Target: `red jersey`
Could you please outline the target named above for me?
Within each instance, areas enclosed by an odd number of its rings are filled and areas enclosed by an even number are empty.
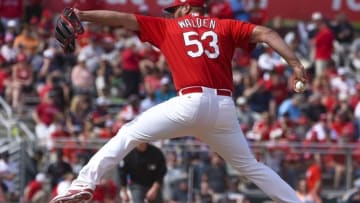
[[[194,86],[202,86],[219,89],[233,89],[231,60],[232,60],[235,48],[241,48],[245,50],[250,50],[253,46],[250,42],[250,38],[255,25],[245,22],[229,19],[221,19],[210,17],[189,15],[173,19],[136,15],[140,30],[138,34],[140,39],[145,42],[148,42],[159,48],[166,58],[172,72],[172,75],[176,89],[179,90],[185,87]]]

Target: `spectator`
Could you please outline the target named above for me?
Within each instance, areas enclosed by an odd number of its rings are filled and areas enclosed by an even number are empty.
[[[266,24],[268,20],[268,15],[267,10],[262,7],[263,6],[261,2],[263,2],[260,0],[254,0],[252,1],[253,5],[250,8],[248,12],[249,12],[250,18],[249,22],[259,25],[266,25]]]
[[[208,4],[208,11],[210,16],[221,18],[233,19],[234,18],[234,14],[232,9],[231,6],[227,0],[210,0]]]
[[[335,41],[334,45],[336,56],[338,57],[337,61],[338,63],[337,64],[341,66],[348,66],[349,64],[349,59],[348,55],[350,51],[350,46],[354,38],[355,32],[353,25],[349,22],[345,13],[339,13],[335,18],[331,25],[335,36],[336,41]]]
[[[10,160],[10,153],[7,151],[5,151],[0,154],[0,170],[1,186],[4,192],[5,192],[5,196],[6,202],[10,202],[15,200],[18,196],[19,195],[17,189],[16,191],[15,182],[14,183],[16,175],[17,177],[18,170],[17,163],[14,162]]]
[[[107,89],[109,89],[109,79],[108,74],[109,76],[108,70],[109,62],[102,58],[99,67],[96,72],[96,76],[93,85],[89,85],[91,86],[95,85],[96,90],[96,94],[99,96],[106,96],[107,92]]]
[[[306,115],[312,122],[316,122],[320,119],[320,115],[325,114],[326,112],[326,108],[321,102],[321,94],[317,93],[314,93],[308,97],[306,104],[304,107],[304,111]]]
[[[206,166],[205,165],[205,170],[202,175],[202,180],[207,181],[209,184],[210,190],[214,192],[213,197],[214,197],[213,201],[216,202],[221,199],[224,198],[225,193],[227,189],[228,174],[225,163],[219,155],[215,153],[211,153],[210,158],[210,164]]]
[[[315,73],[317,76],[323,74],[328,63],[331,59],[331,58],[333,51],[334,36],[331,30],[328,26],[325,19],[323,17],[321,13],[317,12],[315,12],[312,16],[312,20],[313,20],[318,31],[314,38],[312,42],[315,56],[314,55],[315,63]]]
[[[354,94],[351,95],[349,99],[348,103],[352,111],[353,110],[355,114],[355,109],[357,105],[360,100],[360,83],[359,85],[356,81],[355,83],[355,90]]]
[[[249,21],[249,15],[247,11],[246,10],[245,6],[244,1],[233,0],[229,0],[229,3],[231,7],[231,9],[235,19],[241,20],[244,21]]]
[[[0,53],[4,58],[6,62],[12,63],[16,61],[17,55],[17,51],[14,46],[14,35],[10,33],[6,33],[4,40],[5,42],[1,47],[1,51]]]
[[[37,92],[40,100],[42,101],[46,99],[46,98],[50,93],[53,88],[54,88],[56,81],[57,80],[55,75],[54,74],[50,74],[46,76],[45,83],[41,85],[37,88]]]
[[[195,196],[195,202],[198,203],[212,203],[213,201],[213,192],[210,187],[208,182],[206,181],[202,181],[201,184],[199,193]]]
[[[24,26],[21,32],[18,36],[16,36],[14,43],[14,47],[18,49],[24,49],[24,53],[28,56],[34,56],[38,50],[40,43],[38,39],[34,36],[34,34],[29,25],[24,25]]]
[[[284,39],[285,41],[295,53],[296,55],[300,60],[306,69],[312,68],[311,67],[311,62],[309,58],[308,44],[306,42],[305,44],[300,40],[302,40],[298,30],[298,32],[294,31],[296,30],[290,30],[284,37]]]
[[[140,69],[143,75],[145,75],[149,73],[160,73],[160,71],[158,67],[157,66],[157,62],[159,61],[160,53],[158,49],[154,48],[151,44],[147,43],[145,43],[141,48],[139,51],[139,53],[141,57],[141,59],[139,63]]]
[[[53,197],[59,194],[63,194],[70,186],[70,185],[74,178],[75,177],[73,173],[71,172],[65,172],[64,174],[60,176],[58,183],[52,188],[52,192],[51,196]]]
[[[345,203],[359,203],[360,201],[360,179],[356,179],[353,184],[353,188],[350,189],[346,191],[346,193],[342,196],[341,201]]]
[[[244,89],[243,94],[247,99],[250,109],[258,113],[261,113],[267,111],[272,113],[273,111],[270,106],[272,101],[270,89],[266,82],[264,80],[260,79],[259,81],[255,82],[256,80],[251,78],[250,76],[246,76],[243,81],[244,85]]]
[[[12,65],[9,63],[5,62],[5,59],[0,54],[0,94],[4,97],[2,98],[7,98],[6,93],[7,92],[6,90],[11,84],[11,71]]]
[[[290,119],[296,122],[300,117],[301,115],[301,110],[300,106],[303,102],[303,96],[299,94],[296,94],[292,96],[292,97],[285,100],[280,104],[278,112],[279,116],[283,116],[286,113],[288,113],[290,117]]]
[[[37,174],[39,174],[42,167],[43,162],[46,161],[45,156],[44,158],[44,153],[43,151],[39,149],[36,149],[30,153],[28,153],[26,154],[25,163],[25,174],[26,174],[24,182],[26,185],[31,181],[35,179]]]
[[[296,193],[300,200],[304,203],[316,203],[316,198],[314,196],[308,189],[307,183],[305,178],[302,178],[298,180],[298,183],[296,189]]]
[[[236,99],[237,111],[237,112],[239,123],[244,133],[251,129],[251,128],[257,119],[259,119],[260,115],[251,110],[247,104],[246,98],[244,97],[239,97]]]
[[[315,159],[315,156],[311,154],[306,154],[305,157],[307,166],[306,173],[306,184],[308,188],[310,194],[313,195],[315,202],[316,203],[322,203],[320,196],[322,185],[322,174],[320,166]]]
[[[50,137],[50,135],[54,128],[53,123],[55,119],[59,119],[61,115],[60,110],[55,104],[55,99],[54,95],[50,94],[48,94],[43,101],[42,101],[37,105],[35,110],[32,115],[33,119],[36,123],[35,128],[35,133],[39,140],[39,145],[41,146],[45,146],[48,141]]]
[[[286,154],[281,165],[281,174],[289,185],[296,189],[297,188],[298,180],[303,176],[304,170],[304,164],[302,159],[302,155],[292,151],[297,148],[296,147],[289,147],[289,149]],[[305,183],[306,185],[306,180]]]
[[[62,121],[56,121],[54,124],[54,129],[52,133],[51,131],[50,138],[50,139],[48,143],[47,144],[48,150],[49,148],[52,152],[53,151],[57,148],[58,144],[58,140],[66,139],[71,137],[71,135],[68,130],[67,130],[64,122]]]
[[[148,91],[146,92],[146,96],[142,101],[141,99],[139,110],[140,113],[145,111],[150,108],[156,105],[157,104],[155,99],[155,95],[154,92]]]
[[[119,53],[118,49],[115,48],[115,40],[110,31],[111,31],[110,29],[109,33],[105,34],[105,35],[101,41],[104,52],[101,56],[102,61],[106,63],[106,67],[107,66],[111,69],[118,67],[119,59]],[[106,27],[104,27],[108,29],[110,28]]]
[[[103,49],[100,45],[99,41],[101,36],[95,33],[91,33],[93,34],[90,37],[90,39],[89,44],[81,48],[79,51],[78,57],[84,57],[82,58],[86,59],[86,66],[90,71],[91,73],[95,73],[98,68],[99,68],[99,64],[102,54],[104,54],[104,50]]]
[[[179,181],[177,185],[175,185],[172,195],[172,197],[169,203],[185,203],[193,201],[190,199],[189,201],[188,190],[189,190],[188,185],[186,179],[184,180]]]
[[[162,189],[163,179],[166,173],[166,167],[165,158],[161,151],[157,148],[147,143],[141,143],[125,157],[120,165],[120,171],[121,183],[123,195],[123,201],[129,201],[129,197],[127,193],[128,182],[127,177],[131,176],[130,177],[131,184],[129,186],[132,196],[131,194],[134,203],[141,203],[145,201],[153,202],[158,203],[163,202],[161,187]]]
[[[72,166],[68,163],[64,161],[64,159],[63,154],[61,150],[57,150],[55,159],[48,167],[46,171],[47,176],[50,178],[50,183],[51,189],[54,189],[59,184],[61,180],[65,179],[72,179],[74,176],[67,178],[66,174],[72,173]],[[56,188],[59,189],[59,188],[60,187]]]
[[[123,78],[125,85],[126,83],[126,89],[124,95],[125,99],[126,98],[133,94],[139,94],[139,87],[141,76],[141,74],[139,64],[141,59],[140,54],[137,52],[136,47],[137,49],[136,43],[134,39],[127,39],[125,48],[122,52],[121,56],[122,60],[121,64],[122,74],[122,80]]]
[[[250,201],[245,195],[240,192],[239,187],[240,181],[238,177],[234,178],[231,178],[229,182],[229,189],[227,193],[226,198],[220,203],[226,203],[230,202],[235,203],[249,203]]]
[[[160,81],[161,85],[160,89],[156,91],[155,92],[155,100],[157,104],[170,99],[175,96],[176,96],[176,93],[174,89],[172,88],[170,79],[166,76],[163,76]]]
[[[333,128],[336,132],[339,138],[343,137],[350,142],[353,142],[355,137],[355,125],[354,127],[352,112],[344,110],[340,110],[335,113],[333,121],[331,123],[331,128]]]
[[[178,181],[187,177],[187,172],[185,167],[181,164],[181,160],[178,159],[176,153],[174,152],[168,152],[170,153],[166,153],[166,158],[167,172],[164,178],[163,196],[165,201],[167,201],[171,199],[171,194],[173,194],[174,188],[176,184]]]
[[[46,9],[43,9],[42,12],[39,23],[38,30],[39,34],[41,38],[46,39],[50,38],[54,27],[53,20],[53,15],[50,10]],[[37,1],[43,1],[41,0],[34,0]]]
[[[42,0],[29,0],[31,1],[26,1],[24,7],[24,16],[25,22],[29,23],[31,18],[34,17],[40,19],[42,12]]]
[[[17,36],[20,23],[16,20],[10,19],[12,20],[8,20],[7,23],[2,24],[5,25],[6,25],[6,33],[9,33],[13,35],[13,36]]]
[[[360,35],[359,33],[355,33],[357,37],[355,39],[351,45],[350,50],[349,56],[350,58],[350,67],[351,67],[355,70],[357,74],[357,78],[359,78],[360,62]]]
[[[144,68],[143,74],[144,80],[144,90],[148,93],[154,93],[160,89],[162,85],[161,82],[161,73],[159,69],[155,67],[151,68]]]
[[[49,75],[53,75],[59,77],[57,78],[61,77],[62,73],[64,70],[64,58],[62,53],[59,53],[57,48],[53,45],[51,45],[55,47],[51,47],[47,49],[43,52],[42,64],[37,71],[37,78],[39,83],[41,84],[45,82],[45,78]]]
[[[273,120],[269,112],[265,111],[261,114],[261,118],[255,122],[250,131],[248,131],[246,135],[247,139],[251,140],[252,141],[264,141],[269,140],[270,136],[270,130],[273,123]]]
[[[124,122],[128,122],[136,118],[137,116],[140,112],[140,104],[139,97],[136,95],[132,95],[130,96],[129,96],[127,104],[124,105],[121,110],[119,114],[119,116]]]
[[[89,68],[87,68],[86,63],[87,59],[85,55],[80,55],[79,53],[78,60],[78,64],[74,67],[72,68],[71,75],[71,79],[72,89],[75,94],[91,94],[96,93],[93,91],[95,83],[93,75]]]
[[[110,102],[108,98],[104,97],[97,97],[95,106],[96,105],[94,110],[91,114],[91,121],[94,126],[94,127],[99,128],[96,130],[98,130],[105,127],[107,122],[112,122],[113,118],[108,109],[110,104]]]
[[[74,135],[78,135],[84,128],[84,121],[89,112],[90,105],[88,97],[85,95],[77,95],[73,97],[72,96],[72,101],[71,101],[68,113],[66,117],[66,124],[68,130],[69,128],[70,133]]]
[[[23,108],[23,103],[22,105],[23,98],[23,94],[26,92],[31,92],[33,89],[33,70],[29,63],[27,62],[27,58],[25,54],[19,54],[17,57],[17,62],[12,68],[12,76],[11,83],[8,87],[7,89],[8,93],[7,93],[9,97],[8,98],[11,103],[12,107],[19,112],[22,112]]]
[[[267,73],[267,78],[263,78],[266,79],[264,80],[269,79],[269,74],[270,72],[276,70],[274,69],[282,68],[285,64],[283,60],[278,53],[277,53],[270,47],[266,45],[264,45],[265,47],[265,52],[260,55],[258,59],[258,63],[259,67],[263,72]]]
[[[46,178],[45,174],[41,173],[39,173],[35,176],[37,177],[32,181],[25,187],[24,194],[24,202],[27,203],[42,203],[46,201],[47,200],[46,187],[45,189]]]
[[[328,121],[327,114],[320,114],[319,119],[309,130],[306,134],[305,141],[316,142],[333,142],[338,139],[338,135],[336,131],[328,125]]]
[[[337,91],[339,96],[341,95],[342,96],[347,97],[355,92],[354,84],[355,82],[353,78],[351,78],[351,73],[348,69],[344,67],[341,67],[337,69],[337,75],[331,78],[330,79],[330,83],[333,90]]]

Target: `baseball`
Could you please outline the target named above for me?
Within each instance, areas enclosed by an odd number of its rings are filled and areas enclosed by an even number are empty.
[[[295,91],[298,92],[302,92],[305,88],[305,83],[301,81],[296,81],[295,86]]]

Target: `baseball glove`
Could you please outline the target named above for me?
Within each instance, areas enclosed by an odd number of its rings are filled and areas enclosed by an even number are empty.
[[[57,20],[55,31],[55,37],[63,49],[66,53],[71,53],[75,51],[75,41],[76,37],[84,32],[84,29],[80,21],[73,8],[65,8],[62,13]]]

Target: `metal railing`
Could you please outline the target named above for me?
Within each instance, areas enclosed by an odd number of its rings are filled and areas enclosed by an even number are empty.
[[[0,134],[0,152],[9,152],[10,157],[9,158],[10,162],[16,163],[17,169],[17,175],[15,176],[14,183],[16,190],[21,194],[23,191],[25,186],[24,177],[26,176],[25,171],[26,166],[25,158],[26,153],[36,144],[36,137],[32,130],[23,122],[17,118],[9,104],[0,96],[0,108],[4,110],[0,112],[0,128],[3,127]]]
[[[360,147],[360,144],[348,143],[344,144],[330,143],[311,143],[289,142],[285,143],[277,142],[249,142],[250,146],[253,152],[262,154],[264,158],[269,153],[269,149],[273,149],[275,147],[280,150],[286,147],[286,152],[290,152],[294,154],[302,155],[306,153],[308,154],[333,155],[342,155],[345,157],[346,173],[345,183],[346,189],[351,188],[353,180],[353,155],[360,155],[360,150],[355,150]],[[94,150],[98,149],[109,140],[103,139],[98,139],[84,140],[80,141],[77,139],[57,139],[54,143],[54,148],[65,148],[65,146],[69,148],[84,149],[90,149]],[[161,149],[166,152],[177,150],[196,152],[204,152],[209,150],[206,144],[198,142],[188,143],[190,142],[181,142],[177,141],[175,142],[171,142],[162,146],[161,145]],[[72,146],[66,145],[70,140],[74,144],[70,145]],[[328,150],[335,148],[337,150]]]
[[[6,114],[7,118],[11,118],[13,117],[13,113],[11,108],[9,104],[1,97],[0,98],[0,104],[1,106],[4,110]]]

